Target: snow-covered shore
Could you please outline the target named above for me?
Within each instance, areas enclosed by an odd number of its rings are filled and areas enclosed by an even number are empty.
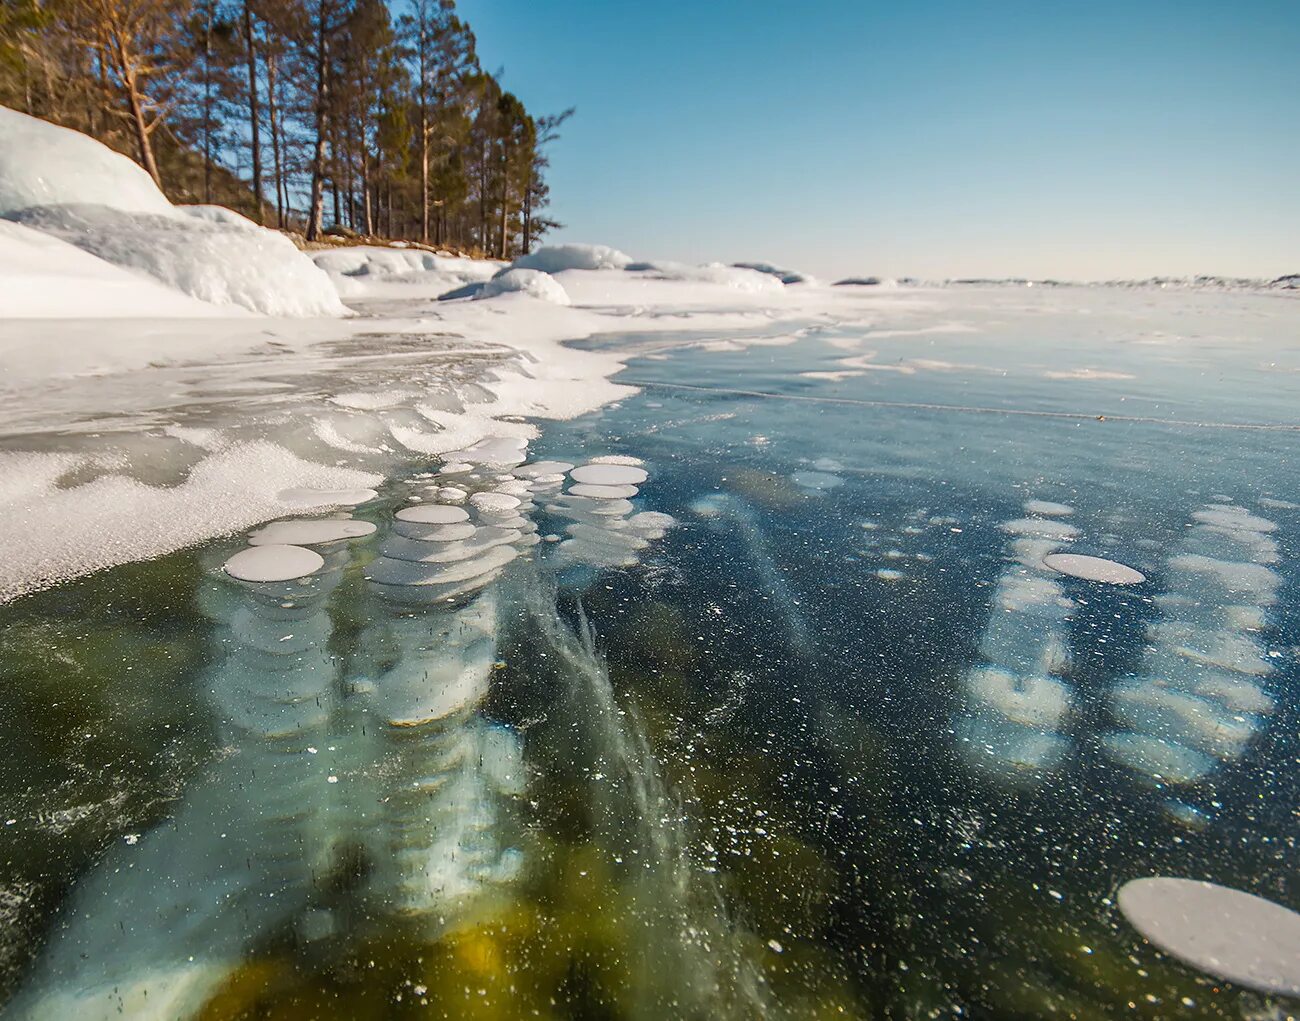
[[[962,331],[944,291],[894,286],[831,286],[761,262],[742,267],[638,261],[605,246],[555,245],[508,264],[439,256],[415,248],[343,247],[304,254],[282,235],[215,207],[172,207],[138,166],[86,137],[0,108],[0,136],[23,143],[0,147],[0,497],[10,527],[0,534],[0,601],[125,561],[153,557],[311,507],[324,514],[343,502],[331,492],[374,488],[388,476],[493,435],[533,439],[544,421],[580,416],[631,392],[612,382],[630,345],[566,343],[607,334],[636,334],[643,355],[646,335],[663,334],[665,343],[788,344],[815,327],[933,334]],[[869,352],[846,352],[841,376],[877,369]]]

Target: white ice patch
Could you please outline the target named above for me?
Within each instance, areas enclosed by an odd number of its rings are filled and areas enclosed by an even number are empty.
[[[464,508],[442,504],[424,504],[416,506],[404,508],[396,512],[395,517],[400,521],[422,524],[452,524],[469,520],[469,513]]]

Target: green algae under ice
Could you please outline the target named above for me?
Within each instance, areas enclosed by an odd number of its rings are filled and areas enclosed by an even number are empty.
[[[1241,371],[1220,348],[1170,367],[1160,346],[1104,344],[1087,314],[1018,319],[997,313],[951,342],[944,361],[917,357],[915,339],[825,328],[781,347],[692,344],[628,366],[641,395],[546,430],[528,450],[509,437],[396,473],[346,513],[297,518],[156,560],[113,568],[1,606],[0,965],[6,1018],[990,1018],[1284,1018],[1300,1010],[1283,973],[1266,982],[1183,951],[1179,927],[1224,924],[1214,917],[1139,919],[1161,938],[1149,944],[1122,909],[1124,884],[1157,876],[1209,881],[1295,909],[1300,512],[1293,431],[1225,428],[1245,406],[1258,426],[1295,425],[1277,375]],[[1106,361],[1111,375],[1049,375],[1016,361],[1032,333],[1042,363]],[[1205,395],[1203,373],[1222,372],[1223,387]]]

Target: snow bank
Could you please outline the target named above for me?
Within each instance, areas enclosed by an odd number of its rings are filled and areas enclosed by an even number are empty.
[[[88,136],[0,107],[0,216],[76,246],[103,261],[151,278],[192,297],[221,306],[239,306],[268,316],[339,316],[347,313],[329,279],[284,236],[260,227],[235,212],[211,206],[173,207],[141,167]],[[67,284],[63,287],[65,317],[102,314]],[[59,257],[47,249],[43,265],[57,276]],[[145,317],[159,314],[141,302],[136,312]],[[89,273],[87,262],[68,265]],[[8,315],[37,314],[3,310]]]
[[[147,315],[161,318],[236,315],[239,310],[218,308],[126,271],[54,237],[13,222],[0,220],[0,318],[63,318],[72,315],[91,318],[116,318]]]
[[[382,297],[387,298],[436,297],[451,289],[483,282],[505,267],[502,262],[439,255],[418,249],[371,246],[350,246],[311,253],[312,261],[328,274],[338,293],[344,297]],[[417,287],[427,293],[417,293]]]
[[[552,246],[543,246],[534,252],[515,259],[509,268],[538,270],[549,273],[554,273],[572,269],[596,270],[605,269],[624,269],[632,260],[623,253],[609,246],[582,244],[565,244]]]
[[[773,275],[746,268],[727,266],[720,263],[693,265],[668,261],[649,262],[631,263],[625,267],[628,271],[644,275],[652,279],[684,281],[722,285],[744,293],[760,294],[781,292],[785,285]]]
[[[85,135],[0,106],[0,217],[34,206],[62,203],[93,203],[131,212],[166,214],[173,208],[139,164]]]
[[[354,246],[311,253],[311,259],[322,269],[331,274],[355,277],[371,276],[376,277],[399,276],[415,273],[439,273],[462,277],[466,281],[488,279],[503,268],[502,263],[493,261],[441,256],[421,250],[372,246]]]
[[[815,278],[800,272],[782,268],[766,262],[739,262],[731,264],[736,268],[749,269],[775,277],[785,285],[817,282]]]
[[[540,300],[563,306],[571,305],[570,297],[561,284],[546,272],[526,269],[510,269],[488,281],[472,295],[474,300],[486,299],[509,293],[523,293]]]
[[[195,298],[222,306],[237,305],[265,315],[294,317],[345,314],[346,310],[328,277],[281,234],[255,226],[247,227],[173,212],[134,214],[100,205],[53,205],[30,208],[10,215],[11,219],[73,244],[107,262],[146,275]]]

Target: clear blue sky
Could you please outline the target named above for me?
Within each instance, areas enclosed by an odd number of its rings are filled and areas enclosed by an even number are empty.
[[[826,276],[854,273],[937,276],[989,274],[1094,278],[1197,273],[1271,275],[1300,271],[1300,7],[1294,2],[1079,2],[997,3],[846,0],[461,0],[459,7],[478,34],[481,60],[537,114],[578,107],[553,153],[554,215],[568,225],[559,238],[610,243],[637,257],[691,260],[768,259]]]

